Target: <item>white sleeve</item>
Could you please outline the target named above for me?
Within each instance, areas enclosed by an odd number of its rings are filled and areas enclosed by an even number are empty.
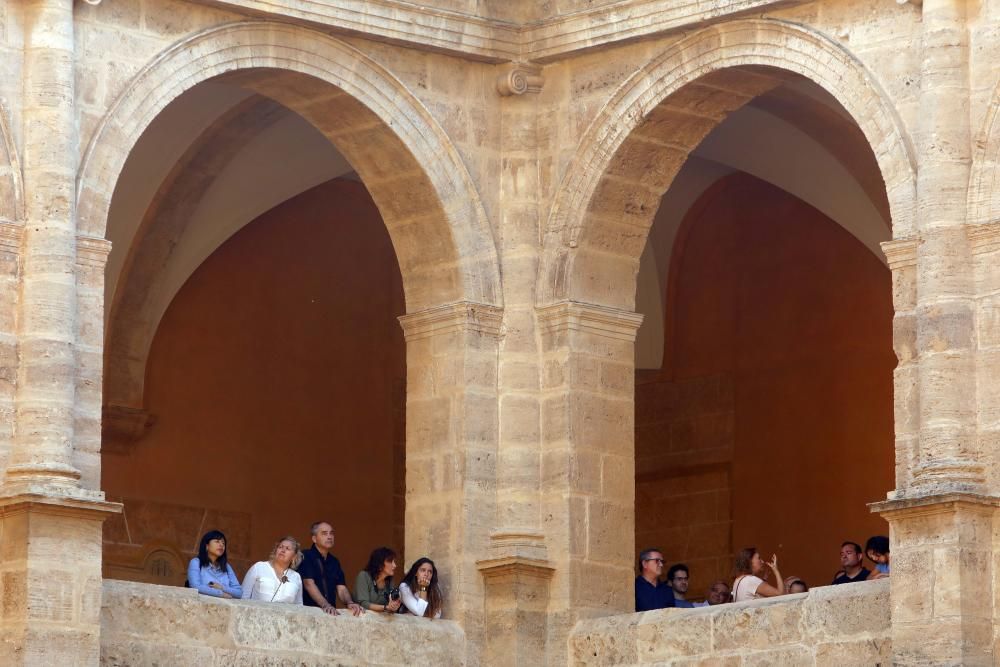
[[[301,576],[295,571],[296,590],[295,597],[295,603],[299,605],[303,605],[303,582]]]
[[[400,597],[403,603],[410,612],[415,616],[422,617],[428,605],[428,602],[416,596],[410,589],[406,583],[401,583],[399,587]]]
[[[255,563],[247,572],[242,583],[242,594],[241,598],[245,600],[252,599],[252,594],[255,588],[258,576],[257,572],[259,563]]]
[[[748,590],[750,596],[755,596],[758,588],[763,582],[762,579],[754,575],[749,575],[751,576],[746,577],[746,586],[745,590]]]

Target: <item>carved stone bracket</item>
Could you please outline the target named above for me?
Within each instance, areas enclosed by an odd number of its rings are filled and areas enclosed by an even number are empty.
[[[499,94],[504,97],[529,93],[539,94],[544,84],[544,78],[541,74],[541,67],[519,63],[513,63],[506,66],[505,70],[497,79],[496,87]]]
[[[102,452],[117,455],[127,455],[131,454],[139,440],[143,437],[148,429],[155,422],[155,418],[145,410],[115,405],[108,405],[103,408],[102,415]]]
[[[477,567],[488,582],[500,579],[525,579],[540,580],[546,582],[552,578],[555,572],[555,567],[550,561],[516,556],[508,556],[477,561]]]
[[[920,239],[899,239],[881,243],[881,247],[890,269],[894,271],[900,269],[908,267],[915,266],[917,261],[917,248],[924,242]]]
[[[399,321],[404,331],[404,336],[407,342],[437,335],[459,332],[472,332],[498,337],[500,333],[503,310],[502,307],[463,301],[432,308],[398,317]]]
[[[540,329],[544,333],[552,333],[560,331],[575,331],[598,335],[619,340],[634,341],[639,327],[643,320],[643,315],[625,310],[570,301],[566,301],[550,305],[539,307],[537,311]]]

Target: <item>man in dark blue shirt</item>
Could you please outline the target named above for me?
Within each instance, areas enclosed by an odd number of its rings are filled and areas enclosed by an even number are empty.
[[[637,612],[666,608],[675,606],[673,592],[669,585],[659,579],[663,571],[664,559],[662,553],[657,549],[650,548],[640,553],[638,567],[640,573],[635,580],[635,600]]]
[[[345,578],[339,560],[330,553],[335,541],[333,528],[329,522],[317,521],[311,527],[313,546],[303,553],[303,559],[298,569],[303,582],[303,601],[306,606],[317,606],[325,612],[334,615],[338,613],[335,607],[337,597],[356,616],[362,613],[363,609],[353,600],[345,582]]]

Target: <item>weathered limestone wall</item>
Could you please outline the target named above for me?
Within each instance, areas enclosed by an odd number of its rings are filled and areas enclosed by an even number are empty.
[[[653,665],[698,665],[710,663],[728,667],[781,665],[839,667],[846,665],[891,664],[889,582],[883,580],[811,589],[810,593],[689,610],[663,610],[582,621],[575,626],[569,639],[571,665],[599,667]]]
[[[453,667],[464,665],[465,637],[459,625],[451,621],[421,619],[402,615],[389,618],[370,612],[356,618],[348,614],[332,617],[315,608],[257,602],[218,599],[199,595],[196,590],[105,580],[101,613],[101,665],[119,667],[150,665],[187,665],[261,667],[266,665],[293,664],[311,667],[334,664],[347,666],[434,665]]]

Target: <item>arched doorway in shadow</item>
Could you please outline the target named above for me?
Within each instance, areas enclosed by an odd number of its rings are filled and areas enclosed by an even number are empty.
[[[470,177],[440,126],[392,74],[343,42],[302,28],[250,22],[210,29],[175,46],[139,74],[102,123],[84,158],[79,184],[82,233],[94,238],[109,237],[117,246],[108,263],[104,386],[84,387],[87,401],[104,407],[104,457],[116,456],[115,447],[139,449],[147,435],[163,425],[146,407],[146,383],[155,381],[152,356],[184,290],[197,291],[197,272],[211,273],[213,264],[225,263],[229,245],[254,244],[278,257],[294,239],[278,236],[265,241],[252,228],[269,226],[260,215],[316,187],[337,188],[336,198],[324,198],[315,217],[336,223],[338,214],[353,207],[352,219],[383,228],[372,246],[391,253],[409,322],[439,321],[442,309],[457,315],[498,309],[499,277],[492,234]],[[465,410],[463,386],[440,398],[413,399],[396,376],[379,425],[402,424],[402,400],[411,415],[456,415],[443,426],[449,430]],[[446,581],[456,580],[475,555],[432,539],[442,533],[433,523],[419,522],[404,535],[410,552],[434,553]],[[161,169],[132,171],[138,146],[174,106],[193,101],[187,133],[165,132],[149,151],[161,158]],[[462,350],[463,340],[437,341],[432,358],[423,339],[407,348],[407,361],[434,375],[439,388],[454,378],[438,368]],[[388,502],[397,516],[402,464],[397,456],[389,469],[344,472],[359,479],[368,474],[377,486],[372,507]],[[433,488],[415,488],[406,496],[415,513],[465,508],[469,501]],[[368,289],[392,294],[392,280],[372,287],[374,273],[330,274],[341,267],[322,266],[328,279],[339,274],[342,292],[363,300]],[[334,478],[332,495],[317,495],[310,517],[333,514],[331,508],[364,515],[363,499],[338,491]],[[421,447],[407,458],[422,468],[433,467],[446,448],[462,449],[464,441],[447,434],[447,447],[429,448],[420,430],[410,435]],[[88,480],[101,477],[100,445],[88,441],[75,455]],[[130,185],[149,188],[129,215],[116,215],[137,192]],[[387,538],[347,547],[342,534],[337,552],[349,548],[364,554]],[[316,230],[317,240],[340,243],[350,239],[347,222],[338,229],[348,237],[321,236],[330,229]],[[356,432],[346,434],[356,452],[369,447]],[[457,546],[469,538],[462,523],[452,532]],[[308,542],[308,523],[286,529]],[[285,195],[265,205],[259,194],[276,190]],[[161,359],[161,379],[173,371],[169,354]],[[305,42],[311,46],[309,63],[296,57]],[[465,612],[460,594],[450,609],[457,617]],[[94,331],[92,349],[102,352],[100,331]],[[397,337],[398,321],[378,334]],[[87,308],[101,302],[96,294],[86,293]],[[127,537],[130,529],[124,524],[112,529]],[[261,47],[258,56],[245,57],[254,44]],[[352,339],[369,346],[379,337]],[[225,275],[249,268],[238,262]],[[258,278],[275,267],[257,267]],[[280,328],[266,331],[271,338],[282,335]],[[273,292],[280,280],[260,287]],[[364,256],[355,253],[349,260],[362,263]],[[245,236],[238,230],[254,219]],[[340,252],[359,251],[346,243]],[[293,473],[287,484],[302,484]],[[295,225],[309,221],[293,214]],[[390,530],[400,524],[388,516]],[[270,472],[268,460],[257,464]],[[312,378],[325,369],[312,368]]]

